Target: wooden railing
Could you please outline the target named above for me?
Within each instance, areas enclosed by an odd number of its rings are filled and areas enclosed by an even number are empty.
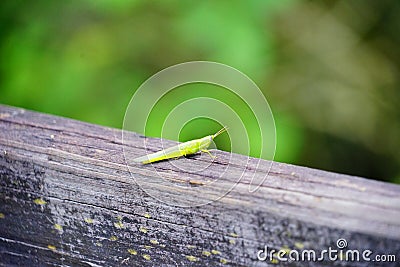
[[[338,241],[348,241],[343,250],[372,250],[371,261],[378,254],[395,256],[398,264],[400,259],[400,186],[367,179],[274,162],[263,161],[254,169],[244,156],[214,150],[218,157],[212,162],[211,158],[200,156],[128,168],[124,156],[124,149],[129,148],[129,157],[145,155],[144,139],[149,149],[157,150],[159,139],[144,138],[134,133],[123,133],[126,142],[122,142],[122,131],[7,106],[0,107],[0,265],[35,266],[53,265],[60,266],[235,266],[265,266],[271,264],[287,264],[275,253],[273,258],[265,257],[264,250],[303,251],[315,250],[317,254],[326,249],[338,249]],[[252,171],[268,177],[254,193],[248,190],[249,181],[237,179]],[[325,261],[298,261],[290,264],[305,266],[314,265],[331,265],[335,263],[325,257]],[[341,264],[355,266],[373,265],[374,262],[347,260],[342,253]],[[205,170],[196,172],[186,171],[206,162],[211,163]],[[184,162],[185,169],[178,169],[173,163]],[[230,173],[226,171],[227,162],[232,165]],[[384,266],[395,266],[397,262],[388,262]],[[220,172],[228,174],[218,180]]]

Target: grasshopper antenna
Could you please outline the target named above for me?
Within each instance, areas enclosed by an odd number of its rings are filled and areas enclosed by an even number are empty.
[[[229,129],[227,128],[229,127],[225,126],[223,128],[219,130],[216,134],[212,135],[212,139],[216,138],[216,137],[225,132]]]

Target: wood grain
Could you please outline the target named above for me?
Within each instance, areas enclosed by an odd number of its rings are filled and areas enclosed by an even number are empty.
[[[331,247],[336,250],[336,241],[340,238],[347,239],[349,249],[370,250],[375,254],[393,254],[400,260],[400,186],[356,177],[269,161],[262,161],[220,151],[212,151],[219,157],[213,162],[206,154],[144,166],[131,164],[130,159],[161,148],[160,140],[118,130],[7,106],[0,106],[0,265],[5,266],[163,266],[265,266],[282,262],[258,261],[257,252],[267,246],[271,249],[314,249],[318,251]],[[332,262],[326,260],[318,262],[296,262],[290,264],[298,266],[322,265],[331,266]],[[252,177],[261,181],[263,177],[267,178],[255,192],[248,192]],[[365,266],[365,262],[341,262],[350,266]],[[174,141],[165,141],[165,145],[173,145]],[[396,266],[395,262],[384,266]]]

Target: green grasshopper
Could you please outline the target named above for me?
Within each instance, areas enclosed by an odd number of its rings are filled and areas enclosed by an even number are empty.
[[[198,152],[205,152],[209,154],[212,158],[216,158],[207,149],[215,138],[226,131],[227,131],[227,127],[223,127],[223,128],[213,135],[209,135],[199,139],[196,139],[182,143],[164,150],[163,150],[134,159],[134,161],[144,164],[160,161],[173,158],[177,158],[188,155],[194,154]]]

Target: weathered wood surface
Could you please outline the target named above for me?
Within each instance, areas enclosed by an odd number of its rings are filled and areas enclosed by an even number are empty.
[[[211,200],[209,204],[196,207],[180,207],[166,204],[146,194],[129,173],[122,151],[121,131],[59,117],[37,113],[6,106],[0,106],[0,265],[5,266],[98,266],[265,266],[278,263],[257,260],[257,252],[267,246],[272,249],[314,249],[318,251],[331,247],[336,249],[336,241],[340,238],[346,239],[350,249],[370,249],[376,254],[394,254],[399,261],[400,239],[400,187],[396,185],[274,162],[268,177],[259,189],[253,193],[249,192],[246,180],[237,182],[237,177],[225,176],[219,184],[228,188],[237,185],[228,194],[218,200],[212,201],[220,192],[218,186],[207,187],[201,194],[185,194],[183,198],[202,201]],[[152,194],[179,195],[179,185],[188,188],[199,188],[203,182],[212,181],[226,168],[225,163],[230,154],[218,151],[218,158],[211,166],[198,174],[172,168],[169,161],[133,169],[133,174],[149,183]],[[138,156],[144,154],[143,137],[133,133],[126,137],[132,154]],[[206,157],[197,156],[183,161],[194,168],[200,164],[211,160]],[[247,160],[244,156],[232,155],[231,164],[240,171],[242,163]],[[159,174],[174,182],[170,185],[150,181]],[[297,262],[290,265],[333,265],[332,261],[316,262]],[[367,262],[335,262],[339,265],[366,266]],[[267,172],[271,162],[262,161],[257,172]],[[150,149],[157,149],[158,143],[156,139],[146,139]],[[386,263],[385,266],[395,266],[397,263]]]

